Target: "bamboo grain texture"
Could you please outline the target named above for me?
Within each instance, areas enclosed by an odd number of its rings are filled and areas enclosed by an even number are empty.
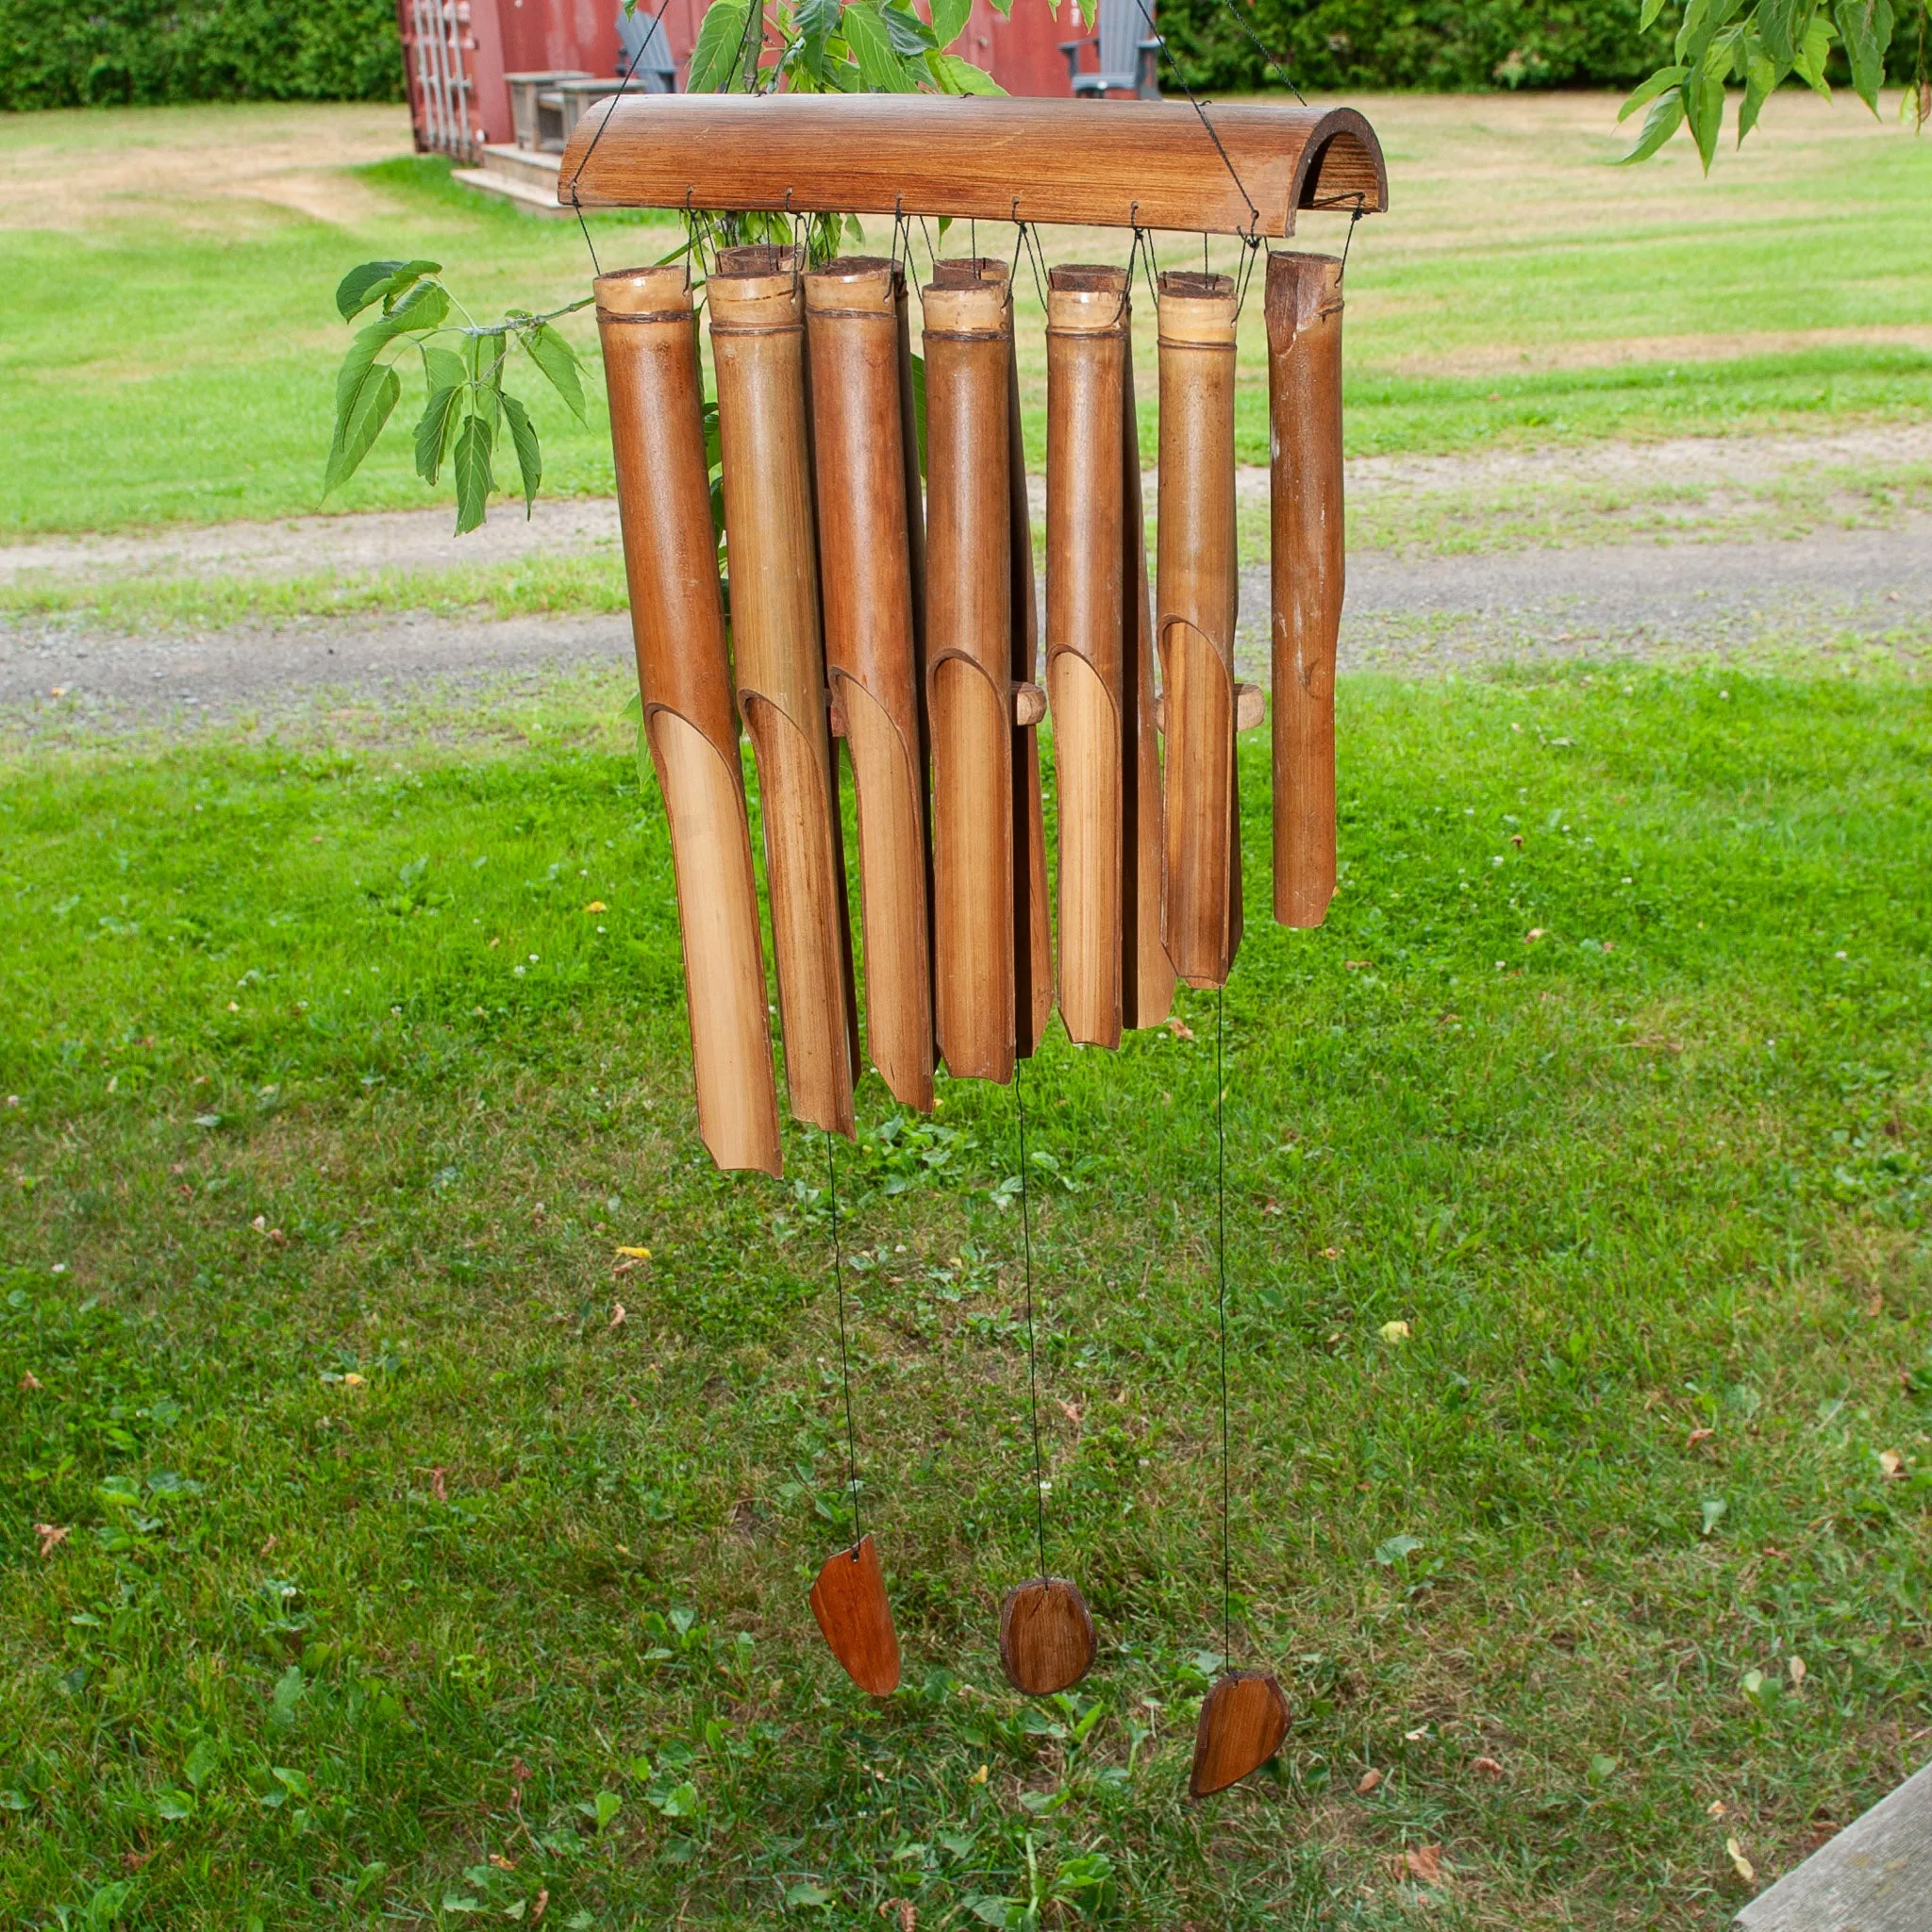
[[[865,974],[865,1024],[869,1055],[896,1099],[924,1112],[932,1110],[934,1068],[924,673],[916,619],[915,533],[922,513],[906,461],[902,396],[905,276],[889,259],[853,258],[833,262],[805,276],[826,670],[854,775]]]
[[[849,1136],[854,1132],[853,1092],[858,1062],[857,1020],[837,785],[827,714],[810,475],[802,294],[793,251],[760,245],[721,251],[707,286],[717,393],[736,684],[758,770],[788,1091],[793,1114],[805,1123]]]
[[[608,390],[624,549],[645,739],[666,806],[678,902],[700,1136],[719,1167],[779,1173],[782,1165],[756,886],[710,511],[696,319],[685,270],[679,265],[601,276],[595,286]]]
[[[1307,928],[1322,925],[1336,887],[1335,670],[1345,579],[1341,391],[1342,266],[1336,257],[1279,252],[1268,259],[1265,291],[1271,434],[1271,632],[1274,792],[1273,861],[1274,916],[1283,925]]]

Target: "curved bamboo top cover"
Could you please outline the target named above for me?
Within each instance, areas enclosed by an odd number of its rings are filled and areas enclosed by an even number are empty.
[[[664,797],[677,887],[699,1125],[706,1145],[721,1168],[779,1172],[782,1166],[757,897],[710,510],[695,317],[685,270],[680,266],[642,269],[598,278],[596,289],[644,729]]]
[[[1212,104],[1205,114],[1184,102],[1069,102],[998,96],[708,94],[627,94],[578,121],[559,167],[558,198],[562,205],[781,209],[791,212],[882,213],[1280,236],[1291,233],[1299,208],[1380,209],[1387,206],[1387,173],[1374,132],[1357,111],[1273,103]]]
[[[642,703],[646,709],[661,705],[681,713],[716,744],[737,748],[738,725],[730,681],[702,423],[702,385],[693,295],[682,263],[629,270],[602,276],[594,284],[619,467],[632,468],[642,488],[620,495],[620,508]]]
[[[1272,610],[1274,912],[1278,923],[1309,928],[1322,924],[1336,886],[1334,697],[1336,653],[1345,580],[1341,393],[1342,274],[1340,258],[1285,252],[1268,259],[1265,305],[1270,357]]]
[[[908,468],[902,392],[906,277],[893,260],[857,258],[835,260],[805,276],[826,663],[838,702],[855,784],[866,974],[866,1030],[871,1055],[896,1100],[925,1111],[933,1106],[934,1032],[932,1019],[924,705],[912,540],[920,521],[916,462]]]

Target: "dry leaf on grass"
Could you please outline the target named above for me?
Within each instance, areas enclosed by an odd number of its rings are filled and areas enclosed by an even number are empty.
[[[620,1245],[615,1251],[619,1257],[634,1260],[647,1260],[651,1258],[651,1250],[648,1246]]]
[[[904,1899],[884,1900],[877,1906],[877,1915],[883,1918],[896,1913],[900,1932],[917,1932],[917,1912],[913,1902]]]
[[[1726,1839],[1726,1852],[1738,1875],[1747,1883],[1755,1882],[1755,1867],[1745,1855],[1739,1840],[1734,1836]]]
[[[1441,1862],[1441,1847],[1439,1843],[1406,1849],[1403,1856],[1399,1876],[1405,1873],[1420,1883],[1433,1887],[1441,1885],[1442,1881]]]
[[[613,1302],[611,1314],[608,1326],[612,1329],[624,1324],[627,1318],[625,1309],[622,1302]]]
[[[1186,1041],[1192,1041],[1196,1035],[1176,1016],[1172,1016],[1163,1023],[1174,1038]]]
[[[1690,1432],[1687,1441],[1687,1447],[1693,1447],[1713,1438],[1717,1432],[1713,1427],[1698,1427]]]
[[[1500,1762],[1494,1758],[1486,1756],[1476,1757],[1472,1764],[1472,1770],[1492,1780],[1503,1778],[1504,1769]]]
[[[438,1502],[447,1502],[447,1496],[445,1479],[447,1472],[445,1466],[435,1466],[430,1471],[432,1495]]]
[[[34,1534],[40,1539],[39,1556],[43,1558],[48,1558],[56,1548],[71,1535],[71,1527],[44,1523],[38,1523],[33,1525]]]
[[[1357,1783],[1356,1790],[1357,1795],[1367,1795],[1375,1790],[1384,1780],[1384,1773],[1380,1770],[1373,1767],[1364,1772]]]
[[[1802,1657],[1794,1655],[1790,1658],[1788,1667],[1790,1677],[1794,1689],[1802,1688],[1803,1684],[1807,1674],[1807,1668]]]
[[[1077,1426],[1081,1419],[1081,1410],[1078,1404],[1057,1399],[1057,1405],[1071,1423]]]
[[[18,1386],[22,1391],[30,1392],[41,1390],[43,1386],[30,1371],[23,1374]]]
[[[1905,1474],[1905,1459],[1898,1452],[1890,1449],[1879,1452],[1877,1459],[1886,1480],[1902,1480]]]

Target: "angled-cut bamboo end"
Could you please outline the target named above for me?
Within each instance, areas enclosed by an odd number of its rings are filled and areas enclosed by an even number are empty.
[[[1096,1640],[1092,1621],[1081,1592],[1072,1582],[1059,1578],[1041,1578],[1011,1589],[1003,1602],[998,1646],[1004,1673],[1013,1687],[1030,1695],[1049,1695],[1070,1688],[1085,1675],[1095,1658]]]
[[[1212,1687],[1201,1708],[1189,1792],[1196,1800],[1228,1788],[1258,1769],[1276,1754],[1288,1733],[1291,1711],[1275,1675],[1265,1672],[1239,1672],[1224,1676]]]
[[[826,775],[812,742],[778,707],[756,695],[746,695],[744,712],[758,759],[769,873],[774,955],[776,960],[788,1091],[793,1115],[809,1124],[851,1137],[855,1130],[852,1069],[848,1030],[845,940],[848,930],[841,861],[826,795]]]
[[[808,1594],[811,1610],[833,1656],[859,1688],[875,1697],[889,1696],[900,1682],[900,1659],[895,1629],[874,1540],[868,1533],[857,1544],[831,1557],[824,1565]]]
[[[1128,283],[1124,269],[1102,265],[1067,264],[1049,270],[1046,322],[1050,332],[1073,335],[1114,336],[1124,331],[1128,321]]]
[[[700,1136],[720,1169],[781,1173],[782,1163],[756,890],[739,772],[700,731],[677,714],[659,709],[647,719],[647,733],[666,803],[680,910]]]
[[[1271,349],[1278,353],[1291,346],[1295,335],[1314,330],[1339,318],[1343,308],[1342,263],[1341,258],[1301,251],[1281,251],[1269,254],[1264,294],[1264,310]]]
[[[596,307],[602,316],[630,320],[652,318],[677,319],[693,311],[693,295],[685,263],[649,265],[604,275],[593,280]]]

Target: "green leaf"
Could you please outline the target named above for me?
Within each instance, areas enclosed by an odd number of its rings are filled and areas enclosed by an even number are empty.
[[[393,367],[367,370],[362,382],[339,418],[326,466],[323,493],[325,497],[352,475],[373,445],[401,395],[401,382]]]
[[[222,1747],[213,1738],[204,1737],[195,1743],[187,1756],[183,1769],[183,1775],[191,1788],[198,1791],[221,1761],[223,1755]]]
[[[936,45],[942,50],[948,48],[965,28],[971,10],[971,0],[932,0],[932,25]]]
[[[515,450],[526,506],[526,522],[530,515],[541,475],[541,457],[537,432],[523,404],[509,394],[503,394],[502,406],[508,423]]]
[[[1677,34],[1674,51],[1677,61],[1695,67],[1700,64],[1713,38],[1737,11],[1743,0],[1688,0],[1682,24]]]
[[[1642,0],[1639,25],[1639,33],[1646,33],[1653,26],[1660,13],[1663,0]]]
[[[939,47],[933,28],[916,15],[908,7],[889,1],[879,8],[879,16],[884,23],[894,52],[906,59],[917,59]]]
[[[1825,75],[1825,63],[1833,40],[1833,27],[1821,10],[1810,18],[1791,63],[1793,70],[1825,99],[1831,99],[1831,89]]]
[[[811,1882],[799,1882],[789,1888],[785,1902],[788,1910],[806,1909],[824,1909],[834,1902],[831,1894]]]
[[[1680,87],[1654,102],[1635,146],[1619,159],[1619,165],[1634,163],[1648,158],[1675,132],[1685,116],[1684,92]]]
[[[958,95],[1005,95],[1007,91],[987,72],[956,54],[941,53],[928,56],[928,63],[944,92]]]
[[[1391,1567],[1424,1546],[1423,1540],[1407,1534],[1401,1534],[1379,1544],[1374,1551],[1374,1561],[1384,1567]]]
[[[358,1904],[373,1890],[379,1887],[389,1869],[386,1862],[377,1860],[363,1864],[350,1889],[350,1903]]]
[[[687,82],[689,93],[728,92],[738,70],[741,44],[745,37],[749,14],[747,0],[715,0],[706,12],[691,55]]]
[[[1760,0],[1756,16],[1756,23],[1770,58],[1781,69],[1789,69],[1793,63],[1802,36],[1800,22],[1808,17],[1812,0]]]
[[[1854,90],[1875,114],[1877,110],[1878,92],[1884,80],[1886,57],[1892,39],[1894,21],[1891,0],[1837,0],[1833,12],[1847,56]]]
[[[463,534],[481,525],[485,520],[489,496],[496,486],[491,461],[493,432],[490,419],[473,412],[465,416],[458,437],[454,459],[458,504],[457,534]]]
[[[1677,86],[1689,76],[1690,69],[1681,64],[1661,68],[1652,75],[1635,90],[1622,106],[1617,116],[1619,124],[1668,89]]]
[[[459,403],[467,389],[467,379],[460,383],[432,390],[414,434],[415,462],[418,475],[430,485],[437,483],[459,411]]]
[[[585,401],[578,358],[570,343],[546,323],[522,332],[522,341],[534,361],[579,422],[585,422]]]
[[[1724,1499],[1707,1498],[1701,1503],[1702,1536],[1708,1537],[1727,1513],[1727,1504]]]
[[[1770,56],[1761,40],[1754,39],[1747,47],[1745,69],[1746,90],[1740,110],[1738,140],[1740,145],[1756,124],[1764,102],[1775,89],[1781,77],[1779,69]]]
[[[1725,100],[1723,74],[1713,74],[1707,68],[1683,89],[1688,120],[1702,160],[1704,170],[1707,175],[1721,134]]]
[[[867,91],[884,92],[917,92],[917,88],[892,46],[891,35],[877,10],[864,0],[852,0],[842,8],[841,28],[856,56]]]
[[[421,347],[425,381],[429,390],[463,385],[469,378],[469,371],[462,357],[453,351],[425,342]]]
[[[440,274],[441,264],[420,259],[406,262],[391,260],[364,263],[350,271],[342,279],[336,291],[336,303],[342,319],[347,322],[374,303],[381,299],[386,306],[423,276]]]

